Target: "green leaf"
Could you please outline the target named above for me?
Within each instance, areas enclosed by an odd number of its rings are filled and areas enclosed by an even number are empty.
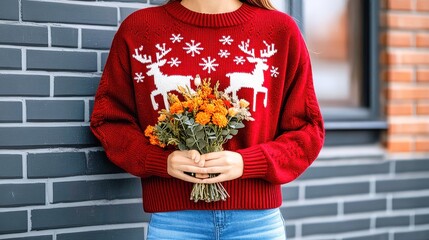
[[[207,144],[206,141],[202,140],[204,139],[199,139],[201,140],[198,140],[198,145],[200,149],[205,148]]]
[[[244,128],[246,126],[241,122],[237,122],[236,126],[235,127],[235,128],[240,129],[240,128]]]
[[[195,144],[195,140],[193,138],[190,138],[186,139],[186,145],[189,149],[190,148]]]
[[[216,133],[211,131],[210,131],[206,133],[208,134],[206,135],[211,136],[216,136]]]
[[[230,134],[232,135],[236,135],[238,132],[238,130],[236,129],[231,129]]]
[[[199,139],[204,139],[205,137],[205,132],[201,130],[201,131],[196,132],[196,138]]]
[[[228,125],[232,127],[236,125],[237,123],[237,121],[230,121]]]
[[[202,125],[198,124],[194,124],[195,128],[195,131],[202,131],[204,128]]]
[[[229,140],[233,138],[233,135],[227,135],[225,138]]]
[[[179,150],[188,150],[188,149],[185,144],[181,143],[179,143],[178,146]]]

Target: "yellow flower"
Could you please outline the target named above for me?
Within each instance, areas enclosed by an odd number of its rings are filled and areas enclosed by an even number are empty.
[[[225,116],[225,115],[219,113],[215,113],[212,118],[212,120],[213,124],[214,124],[220,127],[224,127],[228,124],[228,120]]]
[[[173,114],[179,114],[183,113],[184,110],[182,105],[181,102],[176,102],[171,106],[170,107],[170,113]]]
[[[229,108],[228,111],[228,115],[232,117],[233,117],[238,113],[238,109],[234,108]]]
[[[248,107],[250,103],[247,101],[243,99],[240,99],[239,104],[240,108],[244,108]]]
[[[196,115],[195,119],[195,123],[196,122],[202,125],[205,125],[210,122],[211,116],[212,115],[205,112],[200,112]]]
[[[177,95],[169,93],[168,96],[169,96],[168,99],[169,103],[172,104],[179,102],[180,102],[180,101]]]

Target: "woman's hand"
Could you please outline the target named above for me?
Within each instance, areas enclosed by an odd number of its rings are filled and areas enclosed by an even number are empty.
[[[189,182],[196,183],[202,183],[202,179],[208,178],[208,174],[206,174],[207,170],[204,167],[205,162],[197,150],[190,150],[188,151],[175,151],[171,153],[168,157],[167,162],[167,171],[170,176]],[[195,173],[195,177],[190,176],[185,172]]]
[[[242,176],[244,166],[242,157],[239,153],[230,151],[221,151],[219,152],[214,152],[202,155],[201,158],[205,161],[204,165],[204,169],[207,174],[219,174],[218,176],[211,178],[202,179],[202,183],[214,183],[227,181],[231,180],[236,179]]]

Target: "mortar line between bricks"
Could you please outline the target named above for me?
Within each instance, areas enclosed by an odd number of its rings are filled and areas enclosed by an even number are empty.
[[[101,73],[104,69],[102,69],[101,65],[102,65],[101,63],[102,59],[101,57],[102,53],[98,52],[97,55],[97,72]]]
[[[34,210],[49,210],[65,208],[72,208],[91,207],[110,206],[125,205],[129,205],[142,204],[141,199],[116,199],[114,200],[97,200],[77,202],[67,203],[59,203],[43,205],[36,205],[21,207],[16,207],[0,208],[0,213],[5,212],[21,211]]]
[[[89,101],[88,99],[84,99],[84,121],[86,122],[90,122],[90,106]]]
[[[27,69],[27,51],[25,47],[21,47],[21,65],[22,71],[26,71]]]
[[[409,219],[410,217],[410,226],[415,226],[415,220],[416,212],[415,212],[411,214],[410,213]]]
[[[80,26],[78,29],[78,42],[77,49],[82,49],[82,29]],[[97,54],[98,56],[98,53]]]
[[[28,123],[19,123],[21,124],[13,123],[5,123],[0,125],[0,128],[22,127],[47,127],[47,128],[51,127],[55,128],[56,127],[89,127],[89,123],[85,122],[38,122],[30,122],[32,123],[26,122]]]
[[[25,99],[23,99],[22,102],[22,119],[23,117],[22,121],[23,119],[22,123],[27,123],[27,106],[26,102],[27,103]]]
[[[52,36],[52,31],[51,26],[47,26],[48,36],[48,48],[52,47],[52,39],[51,34]]]
[[[21,25],[22,21],[22,0],[18,0],[18,8],[19,14],[18,21]]]
[[[1,45],[1,48],[5,48],[21,50],[22,49],[33,51],[54,52],[61,52],[74,53],[72,52],[79,53],[100,53],[105,52],[110,50],[108,49],[99,49],[83,48],[77,49],[79,48],[69,48],[55,47],[37,46],[27,46],[7,45]],[[46,71],[47,73],[52,72],[50,71]],[[53,71],[56,72],[61,72],[59,71]],[[35,71],[38,72],[42,72],[40,71]],[[23,70],[26,71],[26,70],[27,69]]]
[[[121,16],[120,7],[118,6],[116,7],[117,13],[117,24],[119,27],[121,20]]]
[[[378,217],[373,214],[371,214],[370,219],[370,231],[375,230],[376,228],[376,218]]]
[[[388,213],[392,213],[393,211],[393,196],[390,192],[386,197],[386,212]]]
[[[101,152],[105,150],[100,146],[98,147],[93,147],[87,148],[89,147],[83,148],[49,148],[29,149],[20,149],[16,150],[10,149],[0,149],[0,154],[20,154],[27,153],[31,154],[44,153],[53,153],[74,152]]]
[[[15,20],[0,20],[0,24],[4,24],[17,26],[38,27],[61,27],[72,28],[76,29],[77,27],[84,28],[90,30],[105,30],[116,31],[118,28],[118,26],[104,26],[100,25],[82,24],[67,23],[47,22],[34,22],[28,21],[22,22],[18,22]],[[65,47],[64,47],[64,49],[70,49]],[[55,47],[58,48],[62,48],[60,47]],[[15,46],[17,45],[12,45]]]
[[[19,70],[0,70],[0,74],[21,75],[27,75],[31,76],[35,75],[40,76],[49,76],[51,75],[55,77],[101,77],[101,74],[96,72],[65,72],[61,71],[51,72],[46,72],[30,70],[25,71]]]
[[[23,99],[28,100],[86,100],[94,100],[94,96],[72,96],[68,97],[64,96],[56,96],[50,97],[52,96],[46,97],[26,97],[18,96],[20,97],[15,96],[12,96],[8,97],[0,97],[0,101],[22,101]]]
[[[46,204],[47,206],[52,205],[54,201],[53,198],[54,198],[53,193],[53,183],[52,179],[47,179],[46,186]]]
[[[377,179],[373,176],[371,176],[369,180],[370,181],[369,190],[369,194],[370,196],[374,196],[376,193],[376,183]]]
[[[389,239],[390,240],[394,240],[394,234],[393,230],[390,229],[388,234],[389,236],[388,235]]]
[[[27,224],[28,228],[28,232],[31,232],[32,227],[31,214],[31,210],[27,210],[27,219],[28,223]]]
[[[50,81],[50,87],[49,85],[50,94],[49,94],[52,99],[54,96],[54,76],[50,75],[49,79]]]
[[[337,205],[337,215],[342,216],[344,215],[344,201],[343,199],[339,199]]]
[[[24,180],[28,180],[28,176],[27,171],[28,171],[27,160],[28,153],[24,153],[23,155],[22,153],[22,162],[23,170],[22,168],[23,172],[23,178]]]
[[[129,179],[138,178],[128,173],[117,173],[115,174],[111,174],[89,175],[83,175],[67,177],[55,177],[49,178],[50,181],[55,182],[64,182],[87,181],[93,181],[112,180]],[[29,179],[0,179],[0,184],[14,184],[35,183],[46,183],[46,178],[31,178]]]

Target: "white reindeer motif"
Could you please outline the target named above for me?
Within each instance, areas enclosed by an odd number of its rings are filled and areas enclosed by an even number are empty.
[[[159,106],[157,102],[156,104],[155,97],[160,94],[164,97],[163,98],[165,107],[167,109],[169,108],[168,97],[168,93],[171,91],[176,90],[178,86],[191,87],[191,80],[194,78],[191,76],[173,75],[169,76],[161,72],[160,67],[164,66],[167,60],[162,58],[166,56],[171,50],[171,48],[166,50],[166,45],[164,42],[163,45],[157,44],[156,47],[160,52],[157,52],[156,55],[157,61],[153,63],[151,56],[147,56],[146,53],[143,57],[139,51],[141,51],[142,47],[139,49],[135,49],[135,52],[132,56],[138,61],[143,64],[150,63],[147,67],[148,68],[147,75],[154,77],[154,81],[156,88],[155,90],[151,92],[151,100],[154,110],[158,110]]]
[[[233,94],[233,98],[237,98],[237,92],[242,88],[252,88],[254,92],[253,101],[253,111],[256,111],[256,101],[257,93],[261,92],[265,94],[264,103],[264,107],[268,106],[267,105],[267,98],[268,92],[267,88],[262,86],[264,82],[264,73],[269,67],[266,63],[268,58],[274,55],[277,51],[273,43],[271,46],[264,41],[263,42],[268,48],[260,51],[260,56],[258,59],[255,55],[255,49],[249,50],[250,40],[247,40],[247,42],[242,41],[239,46],[240,50],[250,56],[246,59],[251,63],[256,63],[255,68],[251,73],[235,72],[226,74],[226,76],[230,78],[230,86],[226,88],[224,92],[228,94],[231,93]]]

